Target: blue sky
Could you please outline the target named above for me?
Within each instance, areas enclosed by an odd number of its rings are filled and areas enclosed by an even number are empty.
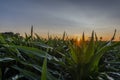
[[[28,32],[29,34],[31,25],[33,25],[36,33],[45,33],[50,32],[51,34],[55,33],[57,34],[61,34],[65,31],[69,34],[78,34],[83,32],[83,30],[86,34],[90,34],[92,30],[94,30],[101,36],[112,36],[114,29],[117,29],[117,35],[119,35],[120,29],[120,4],[119,6],[120,0],[0,0],[0,32],[10,31],[22,33]]]

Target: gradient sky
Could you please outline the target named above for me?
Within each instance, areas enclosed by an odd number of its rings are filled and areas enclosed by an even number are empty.
[[[117,36],[119,36],[120,32],[120,0],[0,0],[0,32],[10,31],[22,33],[28,32],[29,34],[31,25],[35,26],[34,27],[34,31],[37,33],[39,33],[43,34],[49,32],[52,34],[56,33],[57,34],[62,34],[65,30],[68,34],[72,35],[71,34],[77,35],[82,33],[83,32],[84,32],[89,35],[92,31],[93,30],[95,30],[99,36],[108,37],[113,35],[114,29],[117,29]]]

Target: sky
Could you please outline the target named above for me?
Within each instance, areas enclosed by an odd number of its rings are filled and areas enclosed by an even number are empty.
[[[0,32],[7,32],[11,31],[16,33],[17,32],[22,33],[20,34],[28,33],[30,32],[30,28],[32,24],[34,27],[34,31],[39,34],[45,34],[49,32],[51,34],[61,34],[65,31],[68,35],[81,35],[81,33],[85,32],[86,35],[90,36],[90,35],[93,30],[99,35],[97,36],[102,36],[106,38],[108,38],[112,37],[113,34],[115,29],[117,29],[117,38],[119,37],[120,33],[120,0],[0,0]]]

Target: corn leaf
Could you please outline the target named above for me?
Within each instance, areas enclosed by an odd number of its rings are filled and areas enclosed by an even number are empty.
[[[45,57],[42,68],[42,71],[41,80],[47,80],[47,58]]]

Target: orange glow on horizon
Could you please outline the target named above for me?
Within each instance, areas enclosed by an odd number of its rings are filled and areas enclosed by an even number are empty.
[[[103,41],[109,41],[112,37],[114,35],[110,35],[106,34],[101,36],[99,33],[98,38],[99,41],[100,39]],[[70,39],[74,39],[78,42],[80,42],[81,38],[82,40],[82,35],[80,34],[75,34],[71,35],[66,36],[70,38]],[[43,38],[48,38],[48,34],[46,33],[38,33],[39,36]],[[60,34],[51,34],[49,35],[53,38],[57,36],[59,38],[60,38],[64,35]],[[115,41],[120,41],[120,39],[119,35],[116,35],[114,42]],[[90,35],[86,35],[85,33],[85,39],[88,40],[90,39],[91,33]],[[25,37],[25,33],[21,33],[21,36]],[[29,34],[30,36],[30,33]],[[34,34],[34,36],[35,36],[35,35]],[[103,38],[101,38],[101,37],[102,37]]]
[[[80,42],[80,37],[77,37],[77,42]]]

